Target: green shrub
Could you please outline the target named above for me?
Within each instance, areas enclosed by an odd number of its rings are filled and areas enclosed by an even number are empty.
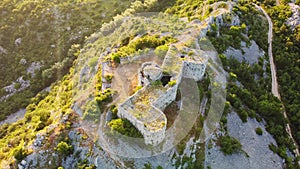
[[[113,62],[116,63],[120,63],[120,55],[116,53],[112,54],[112,58],[111,56]]]
[[[14,88],[18,90],[19,89],[21,88],[21,84],[19,83],[15,83]]]
[[[133,93],[135,93],[141,89],[143,87],[141,86],[137,86],[133,91]]]
[[[112,113],[112,119],[116,119],[119,117],[117,115],[118,111],[118,107],[115,105],[111,105],[110,108],[109,108]]]
[[[226,116],[222,116],[220,121],[224,124],[228,123],[227,122],[227,117]]]
[[[263,132],[261,128],[256,128],[255,130],[258,135],[262,135],[263,133]]]
[[[230,155],[234,153],[236,153],[240,151],[242,146],[241,146],[240,142],[236,139],[232,137],[228,136],[222,136],[219,138],[221,150],[224,154],[225,155]]]
[[[179,155],[182,155],[186,146],[186,145],[183,141],[181,142],[176,145],[176,149]]]
[[[157,54],[160,54],[160,52],[164,52],[169,44],[177,42],[177,40],[169,36],[161,37],[160,37],[156,35],[152,36],[148,35],[146,35],[133,41],[130,41],[129,44],[118,49],[118,51],[109,55],[110,58],[116,63],[120,63],[120,58],[129,56],[139,51],[148,49],[149,48],[157,48],[158,46],[162,46],[156,50]]]
[[[171,80],[173,81],[169,81],[168,84],[171,88],[172,87],[175,86],[177,82],[175,81],[177,80]]]
[[[188,54],[188,56],[190,56],[194,55],[194,52],[193,51],[189,51]]]
[[[247,122],[248,115],[247,111],[243,110],[241,110],[241,112],[240,110],[238,114],[241,119],[244,123]]]
[[[67,155],[71,154],[73,151],[73,146],[68,144],[68,143],[64,141],[60,141],[62,142],[59,142],[56,148],[56,152],[57,151],[62,154]]]
[[[151,85],[156,86],[161,86],[162,84],[163,83],[159,80],[158,80],[151,82]]]
[[[105,105],[104,104],[109,102],[112,101],[112,96],[114,92],[110,89],[105,89],[105,90],[100,92],[100,93],[96,95],[95,99],[98,104],[100,107],[101,109],[101,106]]]
[[[12,153],[15,158],[17,161],[21,161],[23,159],[27,156],[27,152],[22,146],[22,144],[19,145],[19,146],[14,149],[13,149]]]
[[[107,74],[107,76],[106,74],[104,78],[106,79],[106,81],[110,83],[112,80],[114,76],[111,74]]]
[[[121,134],[125,135],[129,137],[141,138],[143,137],[139,130],[137,130],[127,119],[123,119],[117,118],[119,119],[114,119],[109,122],[108,124],[113,132],[114,131],[121,133],[119,134]]]
[[[156,47],[154,51],[155,55],[159,56],[160,57],[164,57],[169,49],[169,46],[167,45],[163,45]]]
[[[152,169],[152,165],[149,163],[145,164],[144,163],[144,168],[142,169]]]

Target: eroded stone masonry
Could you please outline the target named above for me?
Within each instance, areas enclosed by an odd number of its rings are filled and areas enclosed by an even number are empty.
[[[157,65],[156,63],[148,62],[143,63],[138,73],[138,84],[143,87],[130,97],[118,107],[118,117],[128,119],[143,135],[146,144],[156,145],[162,142],[165,137],[167,123],[167,119],[163,111],[169,104],[175,100],[179,84],[183,78],[191,78],[197,81],[201,80],[204,74],[206,66],[206,60],[200,57],[196,50],[185,47],[181,48],[179,43],[170,46],[169,50],[164,59],[162,66]],[[169,82],[165,84],[161,82],[162,80],[167,78]],[[188,52],[190,54],[184,54],[183,50]]]

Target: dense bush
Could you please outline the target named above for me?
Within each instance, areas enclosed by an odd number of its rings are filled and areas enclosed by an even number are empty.
[[[104,75],[106,76],[104,77],[106,81],[110,83],[112,81],[113,77],[113,75],[111,74],[106,74],[108,75]]]
[[[261,135],[263,134],[263,132],[261,128],[256,128],[255,130],[256,134]]]
[[[226,136],[222,136],[219,138],[221,150],[225,155],[230,155],[234,153],[236,153],[240,151],[242,147],[239,141],[236,139],[232,137]]]
[[[16,160],[20,162],[21,160],[27,156],[27,150],[24,149],[22,144],[19,145],[19,146],[13,149],[12,153]],[[24,142],[20,142],[23,143],[24,145]]]
[[[162,57],[164,57],[169,49],[169,46],[167,45],[162,45],[157,47],[156,47],[154,52],[157,56]]]
[[[111,130],[130,137],[141,138],[143,137],[141,133],[126,119],[122,119],[118,118],[119,119],[114,119],[107,124],[110,126]]]
[[[95,100],[98,104],[100,107],[100,109],[104,107],[103,106],[107,103],[112,101],[112,96],[114,92],[113,93],[112,89],[105,89],[105,90],[100,92],[97,94],[96,95]]]
[[[236,49],[240,49],[241,47],[241,41],[243,41],[249,44],[250,41],[245,36],[244,37],[242,33],[245,33],[246,29],[246,25],[244,24],[241,26],[221,27],[220,30],[220,36],[217,36],[216,30],[217,31],[216,25],[213,24],[212,27],[212,31],[209,31],[208,34],[209,38],[210,36],[210,41],[211,41],[218,52],[219,53],[221,54],[226,51],[226,49],[230,46]]]
[[[56,152],[57,151],[62,154],[67,155],[71,154],[73,151],[73,146],[68,144],[67,142],[62,141],[60,142],[59,142],[56,148]]]
[[[255,41],[260,47],[266,51],[267,51],[268,45],[267,41],[268,25],[267,21],[262,17],[261,16],[255,7],[248,1],[239,1],[239,4],[233,9],[239,17],[242,23],[245,23],[247,26],[247,34],[248,32],[250,40],[255,40]]]
[[[143,50],[148,48],[152,48],[154,49],[160,46],[167,45],[173,43],[175,43],[177,40],[169,36],[166,36],[160,37],[156,35],[144,35],[144,36],[135,40],[130,41],[129,44],[118,49],[118,51],[114,53],[112,53],[107,57],[109,58],[116,63],[120,63],[120,58],[122,57],[126,57],[131,55],[138,51]],[[161,48],[165,50],[165,47],[161,47]]]
[[[0,154],[3,158],[0,160],[10,160],[12,156],[15,156],[18,160],[23,158],[29,153],[27,145],[23,142],[29,142],[33,140],[36,136],[37,132],[52,124],[56,124],[59,122],[53,120],[53,117],[59,117],[65,113],[70,113],[70,106],[72,95],[72,83],[70,83],[70,75],[63,77],[62,82],[57,82],[57,86],[52,86],[51,92],[46,96],[42,96],[38,95],[37,97],[32,99],[32,104],[28,105],[27,111],[24,119],[18,121],[9,125],[4,125],[0,126],[0,147],[3,149],[0,149]]]

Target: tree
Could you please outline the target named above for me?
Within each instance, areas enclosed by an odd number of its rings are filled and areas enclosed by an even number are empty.
[[[263,133],[262,129],[258,127],[259,128],[255,128],[257,129],[255,130],[258,135],[262,135]]]
[[[127,136],[130,137],[141,138],[143,137],[139,130],[136,129],[134,125],[132,125],[127,119],[123,119],[117,118],[119,119],[114,119],[109,122],[108,125],[110,126],[111,130]]]
[[[149,163],[145,164],[144,163],[144,168],[142,169],[152,169],[152,165]]]
[[[122,133],[124,132],[123,123],[122,119],[115,119],[110,122],[109,123],[110,128],[111,126],[111,129],[116,131]]]
[[[220,140],[221,151],[225,154],[223,155],[230,155],[239,151],[240,151],[242,146],[238,140],[232,137],[228,136],[222,136],[219,138]]]

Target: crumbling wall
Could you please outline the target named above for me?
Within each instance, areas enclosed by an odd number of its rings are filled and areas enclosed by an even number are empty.
[[[161,95],[153,104],[153,106],[154,106],[163,111],[168,105],[176,99],[176,97],[178,85],[177,84],[167,90],[165,94]]]
[[[164,126],[158,130],[152,131],[147,128],[145,124],[129,113],[130,109],[133,110],[131,106],[130,105],[130,100],[129,98],[126,102],[118,107],[118,115],[120,118],[124,118],[130,121],[141,133],[144,137],[145,143],[146,144],[156,145],[163,141],[163,140],[165,137],[166,124],[167,122],[166,117],[164,117],[165,121],[164,122]],[[164,116],[163,112],[161,112],[163,116]]]
[[[202,64],[191,62],[185,62],[183,63],[182,76],[186,78],[191,78],[195,80],[196,81],[200,81],[202,78],[205,72],[206,64]]]

